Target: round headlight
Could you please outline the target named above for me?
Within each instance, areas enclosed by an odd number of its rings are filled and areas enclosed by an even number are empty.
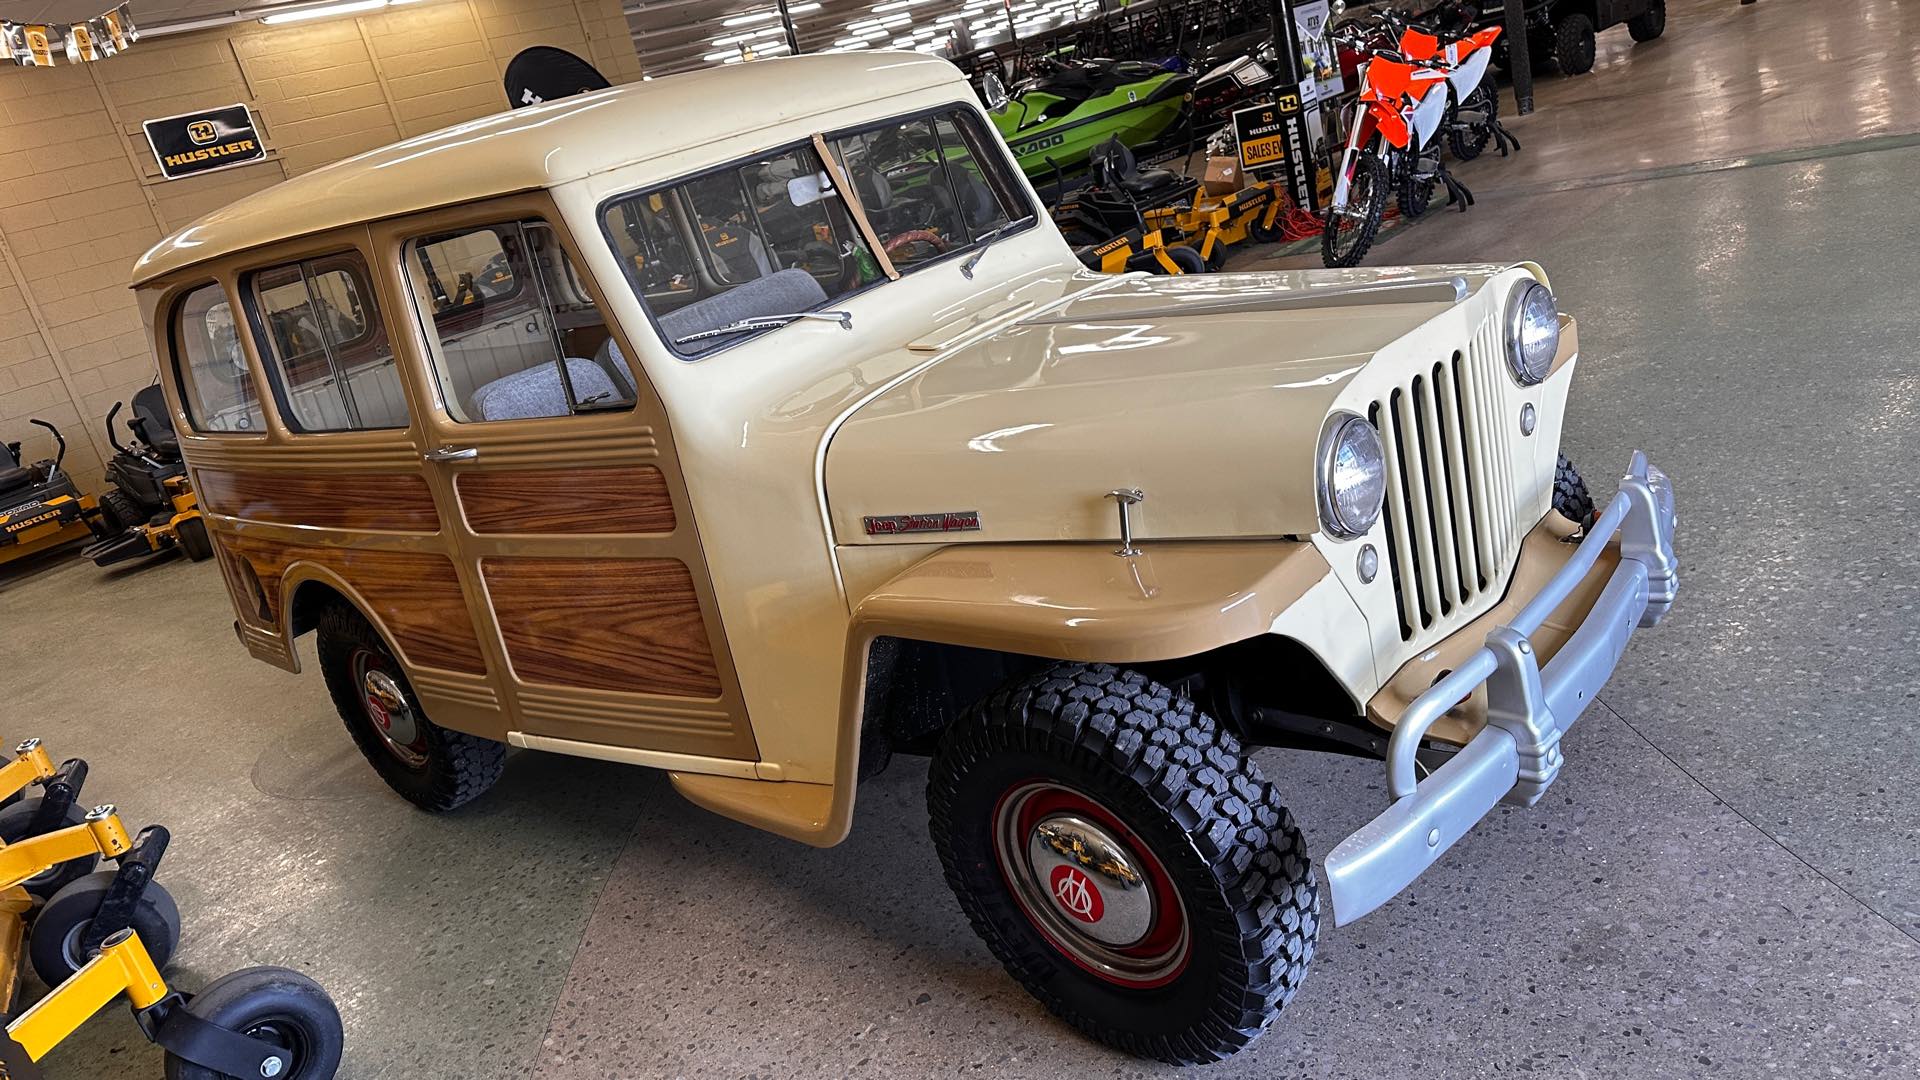
[[[1558,349],[1560,328],[1556,303],[1549,289],[1538,282],[1521,282],[1510,297],[1506,323],[1508,362],[1514,378],[1523,386],[1533,386],[1545,380]]]
[[[1322,435],[1319,480],[1321,516],[1325,532],[1338,539],[1351,539],[1368,533],[1380,516],[1386,486],[1384,452],[1378,433],[1370,423],[1356,415],[1341,412],[1330,419]]]

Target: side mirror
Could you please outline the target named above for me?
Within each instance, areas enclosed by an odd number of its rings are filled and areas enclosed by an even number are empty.
[[[1344,0],[1333,0],[1331,7],[1331,16],[1336,18],[1343,14],[1346,9],[1346,5]]]
[[[794,177],[787,182],[788,198],[794,207],[804,207],[818,202],[833,192],[831,180],[826,172]]]
[[[982,95],[985,103],[990,112],[1003,115],[1008,109],[1010,98],[1005,85],[997,74],[989,73],[982,78]]]

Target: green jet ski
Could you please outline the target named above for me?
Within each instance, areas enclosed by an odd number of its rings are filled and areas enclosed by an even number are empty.
[[[1116,138],[1129,147],[1141,147],[1177,129],[1190,101],[1194,76],[1140,61],[1042,59],[1045,73],[1020,85],[1008,102],[992,114],[996,128],[1009,144],[1027,176],[1042,179],[1058,169],[1067,173],[1087,164],[1094,148]]]

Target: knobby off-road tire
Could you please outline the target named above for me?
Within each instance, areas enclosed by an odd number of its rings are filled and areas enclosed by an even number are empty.
[[[1553,489],[1553,509],[1569,519],[1584,526],[1591,522],[1596,511],[1596,506],[1585,481],[1563,452],[1558,458]]]
[[[1430,207],[1438,182],[1437,175],[1421,179],[1416,173],[1418,163],[1416,154],[1410,153],[1402,157],[1402,172],[1398,179],[1396,197],[1401,218],[1411,221],[1425,214]]]
[[[1627,25],[1630,36],[1635,42],[1647,42],[1660,37],[1664,31],[1666,20],[1665,0],[1653,0],[1646,12],[1627,21]]]
[[[1060,664],[998,690],[946,732],[930,773],[928,795],[932,836],[961,909],[1011,975],[1057,1015],[1094,1038],[1130,1053],[1179,1064],[1223,1059],[1257,1038],[1292,997],[1311,963],[1318,926],[1318,889],[1301,836],[1285,806],[1234,737],[1192,704],[1138,673],[1105,665]],[[1091,831],[1111,842],[1067,843]]]
[[[1590,19],[1584,14],[1576,13],[1565,16],[1554,28],[1554,43],[1553,56],[1555,65],[1563,75],[1578,75],[1590,72],[1594,65],[1596,53],[1595,29]]]
[[[323,612],[318,629],[318,655],[330,694],[349,733],[374,769],[395,792],[421,808],[433,812],[451,811],[486,792],[503,774],[506,752],[505,744],[438,727],[425,715],[397,659],[374,628],[352,607],[337,603]],[[373,686],[386,691],[387,700],[375,702]],[[397,692],[405,712],[396,709],[390,696]]]
[[[1376,238],[1385,210],[1390,186],[1389,169],[1370,149],[1358,154],[1349,186],[1349,206],[1359,207],[1359,217],[1342,220],[1329,209],[1322,235],[1323,264],[1329,268],[1357,266]]]

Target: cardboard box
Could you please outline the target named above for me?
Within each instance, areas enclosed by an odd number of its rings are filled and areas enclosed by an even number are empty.
[[[1235,156],[1209,156],[1203,180],[1204,192],[1210,195],[1225,195],[1237,191],[1243,186],[1240,162]]]

